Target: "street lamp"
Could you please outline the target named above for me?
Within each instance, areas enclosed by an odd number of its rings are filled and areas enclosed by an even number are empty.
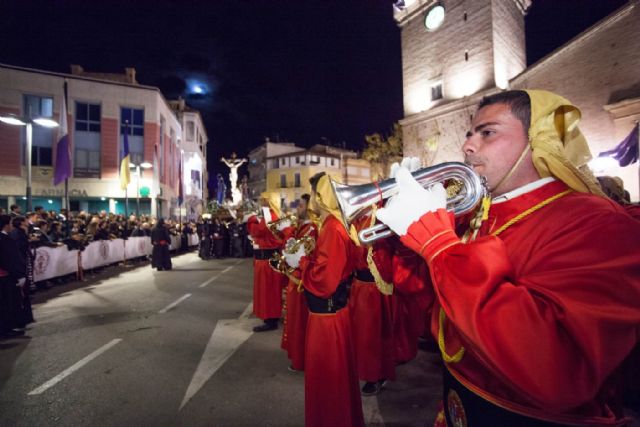
[[[59,124],[52,119],[39,117],[35,118],[27,117],[20,118],[13,115],[8,115],[4,116],[0,116],[0,121],[9,125],[22,126],[26,126],[26,156],[27,178],[26,191],[27,207],[26,212],[32,212],[32,193],[31,189],[32,185],[32,167],[31,163],[32,159],[32,139],[33,125],[34,123],[44,127],[51,128],[57,127]]]
[[[136,187],[137,185],[136,194],[136,217],[139,218],[140,216],[139,193],[140,191],[140,177],[141,173],[140,168],[145,169],[149,169],[153,165],[148,162],[143,162],[139,164],[131,163],[129,168],[135,168],[136,180]]]

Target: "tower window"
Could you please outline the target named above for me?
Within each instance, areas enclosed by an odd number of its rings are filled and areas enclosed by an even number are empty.
[[[468,61],[469,57],[468,51],[465,51],[465,61]]]
[[[431,101],[435,101],[443,98],[442,83],[441,81],[436,83],[431,86]]]

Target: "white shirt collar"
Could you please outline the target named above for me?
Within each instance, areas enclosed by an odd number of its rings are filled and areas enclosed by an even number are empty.
[[[504,202],[512,199],[524,194],[532,191],[539,188],[548,183],[552,182],[556,180],[554,177],[546,177],[535,181],[513,190],[509,192],[493,198],[492,203],[495,204]]]

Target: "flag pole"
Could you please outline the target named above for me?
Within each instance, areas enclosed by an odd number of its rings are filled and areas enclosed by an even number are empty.
[[[70,236],[70,224],[69,222],[70,210],[68,192],[68,175],[64,182],[64,200],[63,204],[66,210],[65,220],[66,236],[68,239]],[[68,116],[68,84],[65,78],[63,88],[64,104],[65,110],[64,112],[65,116],[65,120]]]

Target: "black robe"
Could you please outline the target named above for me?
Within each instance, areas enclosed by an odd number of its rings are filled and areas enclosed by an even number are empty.
[[[169,248],[171,242],[169,232],[164,226],[161,227],[155,226],[151,233],[151,241],[153,246],[152,255],[152,268],[156,268],[159,270],[170,270],[172,266]]]
[[[0,233],[0,268],[3,272],[3,277],[0,277],[0,333],[8,331],[14,328],[21,328],[34,321],[29,294],[29,284],[25,283],[22,287],[17,287],[18,279],[25,278],[27,274],[27,253],[21,253],[21,249],[18,243],[11,237],[4,233]],[[25,251],[29,250],[27,245]],[[24,239],[26,243],[26,234]],[[20,230],[21,234],[25,234]]]

